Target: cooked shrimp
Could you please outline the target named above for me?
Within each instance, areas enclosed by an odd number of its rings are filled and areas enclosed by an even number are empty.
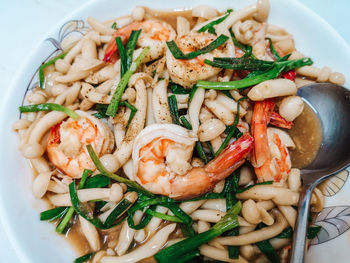
[[[52,128],[47,141],[47,153],[48,157],[55,167],[67,175],[74,178],[80,178],[84,169],[96,170],[96,168],[88,154],[85,146],[90,143],[98,156],[112,152],[114,145],[114,137],[112,132],[107,125],[94,117],[83,112],[77,111],[81,117],[77,120],[69,119],[56,125]]]
[[[149,53],[147,57],[145,58],[145,62],[156,59],[163,55],[165,51],[166,46],[166,42],[174,39],[176,35],[175,31],[170,25],[165,22],[157,20],[149,20],[142,22],[134,22],[119,29],[113,34],[112,39],[108,44],[103,61],[108,62],[115,63],[117,59],[117,46],[114,38],[121,37],[121,38],[125,46],[130,36],[132,31],[142,29],[139,37],[137,43],[138,46],[143,47],[149,46],[151,48]]]
[[[277,133],[271,132],[268,137],[267,126],[271,118],[275,104],[272,100],[265,100],[260,102],[256,102],[254,108],[252,119],[251,128],[254,139],[254,147],[251,158],[251,162],[254,167],[259,182],[268,181],[280,182],[286,179],[291,168],[291,160],[287,148]]]
[[[225,178],[245,162],[245,159],[248,155],[253,147],[253,138],[248,134],[243,135],[242,137],[227,147],[220,155],[203,167],[193,167],[190,165],[193,149],[197,139],[192,132],[177,125],[171,124],[155,124],[147,127],[138,135],[135,141],[133,151],[133,155],[135,179],[148,190],[156,194],[162,194],[177,199],[186,199],[198,196],[213,189],[217,182]]]
[[[167,67],[170,75],[173,82],[177,83],[185,87],[190,87],[198,81],[196,80],[204,80],[217,75],[222,69],[210,66],[204,63],[205,59],[211,60],[215,57],[225,57],[234,55],[234,49],[229,46],[227,42],[209,53],[200,55],[193,59],[189,60],[177,59],[172,55],[171,51],[167,49],[166,57],[167,61]],[[180,50],[185,54],[198,50],[206,46],[218,37],[209,33],[204,33],[190,32],[190,33],[181,37],[176,39],[176,43]]]

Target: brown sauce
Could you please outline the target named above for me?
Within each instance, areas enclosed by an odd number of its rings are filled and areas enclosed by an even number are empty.
[[[319,119],[316,114],[312,109],[312,108],[305,103],[304,109],[301,115],[295,120],[292,128],[289,132],[296,146],[296,149],[290,151],[291,159],[292,163],[292,167],[299,168],[305,167],[311,163],[315,158],[321,145],[322,141],[322,128]]]

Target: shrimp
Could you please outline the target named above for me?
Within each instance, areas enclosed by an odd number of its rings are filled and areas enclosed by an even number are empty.
[[[272,100],[265,100],[260,102],[256,102],[254,108],[251,127],[252,135],[254,138],[254,147],[251,158],[251,162],[255,170],[259,182],[270,181],[272,180],[276,182],[285,181],[291,169],[291,162],[287,147],[285,145],[279,135],[275,132],[267,133],[267,126],[271,118],[275,104]]]
[[[55,167],[67,175],[73,178],[81,178],[84,169],[96,170],[95,166],[90,158],[85,146],[91,144],[97,155],[100,156],[104,154],[111,153],[114,147],[114,135],[107,125],[94,117],[80,111],[77,111],[81,117],[77,120],[69,119],[52,127],[47,142],[47,155],[49,159]]]
[[[176,35],[175,31],[170,25],[165,22],[157,20],[149,20],[142,22],[134,22],[119,29],[114,33],[110,42],[109,42],[105,52],[104,61],[107,62],[115,63],[117,59],[117,46],[114,38],[120,37],[122,40],[124,45],[126,44],[133,30],[142,30],[138,39],[137,44],[138,46],[143,47],[149,46],[151,48],[149,53],[147,57],[145,58],[145,62],[153,60],[158,58],[164,54],[166,46],[166,42],[174,39]]]
[[[135,140],[132,157],[133,161],[135,180],[153,193],[167,196],[181,200],[199,196],[213,189],[217,182],[225,178],[245,162],[245,159],[253,148],[253,139],[249,134],[245,134],[226,148],[220,155],[202,167],[192,167],[190,164],[193,150],[197,137],[190,131],[177,125],[171,124],[154,124],[147,127],[139,134]]]
[[[177,59],[172,55],[171,51],[167,48],[166,59],[167,67],[172,81],[186,87],[190,87],[198,81],[196,80],[204,80],[216,76],[222,69],[213,67],[204,63],[205,59],[211,60],[215,57],[225,57],[234,55],[234,48],[229,48],[231,47],[227,42],[209,53],[200,55],[193,59],[189,60]],[[215,35],[208,33],[204,33],[190,32],[190,33],[182,36],[175,41],[180,50],[185,54],[198,50],[206,46],[217,38]]]

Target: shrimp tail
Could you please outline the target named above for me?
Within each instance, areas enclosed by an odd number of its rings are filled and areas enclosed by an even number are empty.
[[[271,124],[278,127],[282,128],[291,129],[294,122],[288,121],[281,116],[281,115],[276,112],[272,112],[271,116],[270,123]]]
[[[254,141],[253,137],[246,133],[233,143],[226,148],[219,156],[207,164],[205,168],[205,171],[212,175],[212,180],[217,182],[225,178],[243,164],[251,151],[253,149]]]
[[[269,146],[268,145],[267,130],[267,126],[270,121],[273,110],[276,104],[271,100],[260,101],[255,103],[252,119],[252,135],[254,138],[254,147],[251,158],[251,162],[254,167],[259,167],[263,165],[270,156]]]

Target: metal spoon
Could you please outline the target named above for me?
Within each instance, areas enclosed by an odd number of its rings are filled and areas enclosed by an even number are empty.
[[[350,91],[343,87],[334,84],[324,83],[306,85],[298,90],[298,95],[304,98],[316,112],[321,121],[323,136],[322,144],[314,161],[309,165],[301,170],[301,176],[303,184],[298,206],[298,215],[295,226],[293,240],[290,263],[303,263],[306,250],[306,238],[309,210],[310,201],[313,189],[321,182],[331,176],[345,168],[350,164],[350,151],[349,147],[350,141]]]

